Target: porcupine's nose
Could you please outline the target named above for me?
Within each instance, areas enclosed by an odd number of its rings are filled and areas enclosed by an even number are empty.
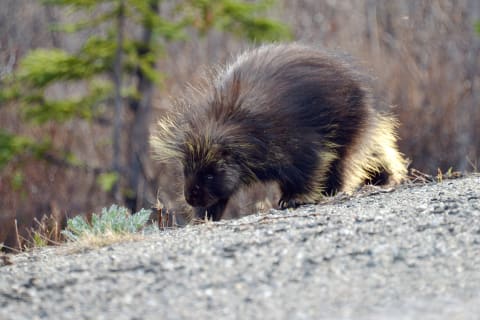
[[[195,206],[200,206],[200,198],[201,193],[200,190],[200,186],[197,184],[191,188],[187,191],[186,189],[185,195],[186,201],[191,205],[197,207]]]

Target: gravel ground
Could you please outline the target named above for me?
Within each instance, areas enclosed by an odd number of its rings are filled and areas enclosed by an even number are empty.
[[[322,205],[304,207],[290,211],[271,211],[267,214],[253,215],[239,219],[166,231],[147,236],[141,241],[117,244],[102,248],[77,251],[68,246],[40,250],[11,257],[13,264],[0,267],[0,319],[293,319],[480,319],[480,176],[465,178],[420,186],[404,186],[393,192],[383,192]]]

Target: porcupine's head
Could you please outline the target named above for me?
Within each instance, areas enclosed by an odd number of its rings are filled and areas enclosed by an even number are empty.
[[[220,137],[210,136],[195,131],[193,132],[188,132],[184,144],[184,156],[182,160],[184,172],[184,193],[186,201],[194,207],[210,207],[219,201],[228,199],[239,188],[241,170],[239,165],[236,161],[233,152],[226,142]]]
[[[182,164],[184,176],[184,193],[186,202],[196,208],[205,209],[225,202],[243,185],[249,184],[257,180],[253,170],[259,157],[251,154],[264,154],[265,145],[259,144],[260,140],[256,138],[255,127],[252,123],[252,117],[248,110],[242,107],[243,99],[241,98],[242,90],[240,75],[233,72],[231,76],[217,77],[213,75],[201,84],[191,88],[186,94],[184,100],[177,100],[174,109],[176,113],[160,121],[152,140],[152,146],[160,157],[173,159]],[[199,213],[203,210],[194,210]]]
[[[184,117],[179,118],[171,117],[164,117],[159,123],[151,141],[155,153],[164,160],[170,159],[181,163],[184,175],[184,194],[186,202],[196,208],[206,208],[216,204],[219,200],[227,200],[237,191],[241,183],[242,168],[235,153],[238,151],[237,144],[230,142],[236,140],[234,127],[219,124],[214,121],[203,120],[190,121]]]

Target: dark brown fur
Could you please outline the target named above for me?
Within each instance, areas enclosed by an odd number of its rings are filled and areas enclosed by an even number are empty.
[[[191,99],[182,100],[178,105],[175,112],[161,120],[157,131],[152,140],[153,147],[162,159],[172,158],[181,162],[184,169],[185,184],[184,192],[187,202],[194,207],[198,216],[203,216],[206,211],[208,217],[219,221],[231,196],[240,188],[256,182],[276,181],[281,189],[280,205],[283,207],[319,201],[323,196],[333,194],[339,191],[352,192],[365,181],[389,184],[400,183],[406,172],[406,164],[396,147],[395,122],[391,117],[375,112],[370,103],[369,92],[357,75],[345,64],[316,49],[295,44],[281,45],[267,45],[240,55],[232,64],[219,71],[215,79],[193,89]]]

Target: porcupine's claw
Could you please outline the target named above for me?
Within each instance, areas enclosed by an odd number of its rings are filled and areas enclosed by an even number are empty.
[[[287,200],[283,199],[280,199],[278,203],[279,208],[282,210],[284,210],[290,208],[296,208],[302,205],[303,203],[298,201],[294,199]]]

